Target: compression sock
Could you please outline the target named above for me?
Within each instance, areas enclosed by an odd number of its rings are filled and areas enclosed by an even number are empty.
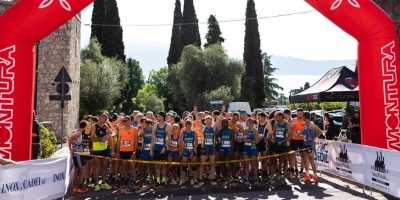
[[[159,182],[160,184],[160,177],[158,177],[156,179],[158,184]]]
[[[165,182],[166,183],[165,177],[162,177],[161,179],[161,183]]]

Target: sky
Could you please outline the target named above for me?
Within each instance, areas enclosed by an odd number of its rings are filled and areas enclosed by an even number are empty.
[[[357,44],[356,40],[343,31],[302,0],[255,0],[256,9],[258,18],[309,11],[313,12],[303,14],[268,18],[258,20],[261,43],[261,49],[270,55],[295,57],[310,60],[330,60],[357,59]],[[145,74],[153,69],[157,70],[166,65],[172,31],[173,15],[176,0],[117,0],[123,33],[126,56],[138,60]],[[246,0],[194,0],[195,9],[199,22],[206,22],[210,14],[215,14],[218,21],[245,19]],[[244,43],[245,20],[231,22],[220,22],[220,27],[225,41],[223,45],[230,57],[242,59]],[[91,18],[93,8],[93,4],[82,11],[82,38],[81,42],[82,48],[89,43]],[[200,24],[199,27],[203,45],[206,40],[207,24]],[[134,25],[154,25],[156,24],[167,24],[163,26],[131,26]],[[183,0],[181,2],[183,10]]]

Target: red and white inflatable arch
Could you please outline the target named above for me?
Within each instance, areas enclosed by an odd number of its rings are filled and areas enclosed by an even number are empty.
[[[29,160],[31,155],[31,134],[32,124],[30,120],[33,107],[33,99],[35,59],[35,43],[50,34],[90,4],[94,0],[20,0],[3,14],[0,18],[0,155],[18,161]],[[398,96],[399,84],[397,80],[397,67],[399,63],[399,47],[394,22],[375,4],[369,0],[305,0],[312,6],[339,27],[359,41],[358,53],[361,115],[362,144],[383,148],[400,150],[400,141]]]

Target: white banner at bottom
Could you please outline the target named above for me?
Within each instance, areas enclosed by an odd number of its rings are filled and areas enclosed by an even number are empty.
[[[18,162],[15,166],[7,165],[0,166],[0,199],[9,200],[18,200],[22,199],[29,200],[42,200],[53,199],[63,197],[66,193],[70,179],[73,175],[73,163],[71,163],[71,156],[66,157],[45,159],[32,161]]]
[[[399,159],[400,153],[397,151],[386,150],[372,147],[365,146],[363,154],[364,154],[364,169],[365,185],[372,187],[376,189],[392,195],[400,198],[400,163]]]

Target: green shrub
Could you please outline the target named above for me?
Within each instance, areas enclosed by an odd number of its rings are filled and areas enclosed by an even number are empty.
[[[48,158],[52,156],[55,152],[56,151],[56,147],[57,139],[54,133],[45,127],[41,124],[40,125],[40,137],[42,148],[42,154],[39,158],[39,159]]]

